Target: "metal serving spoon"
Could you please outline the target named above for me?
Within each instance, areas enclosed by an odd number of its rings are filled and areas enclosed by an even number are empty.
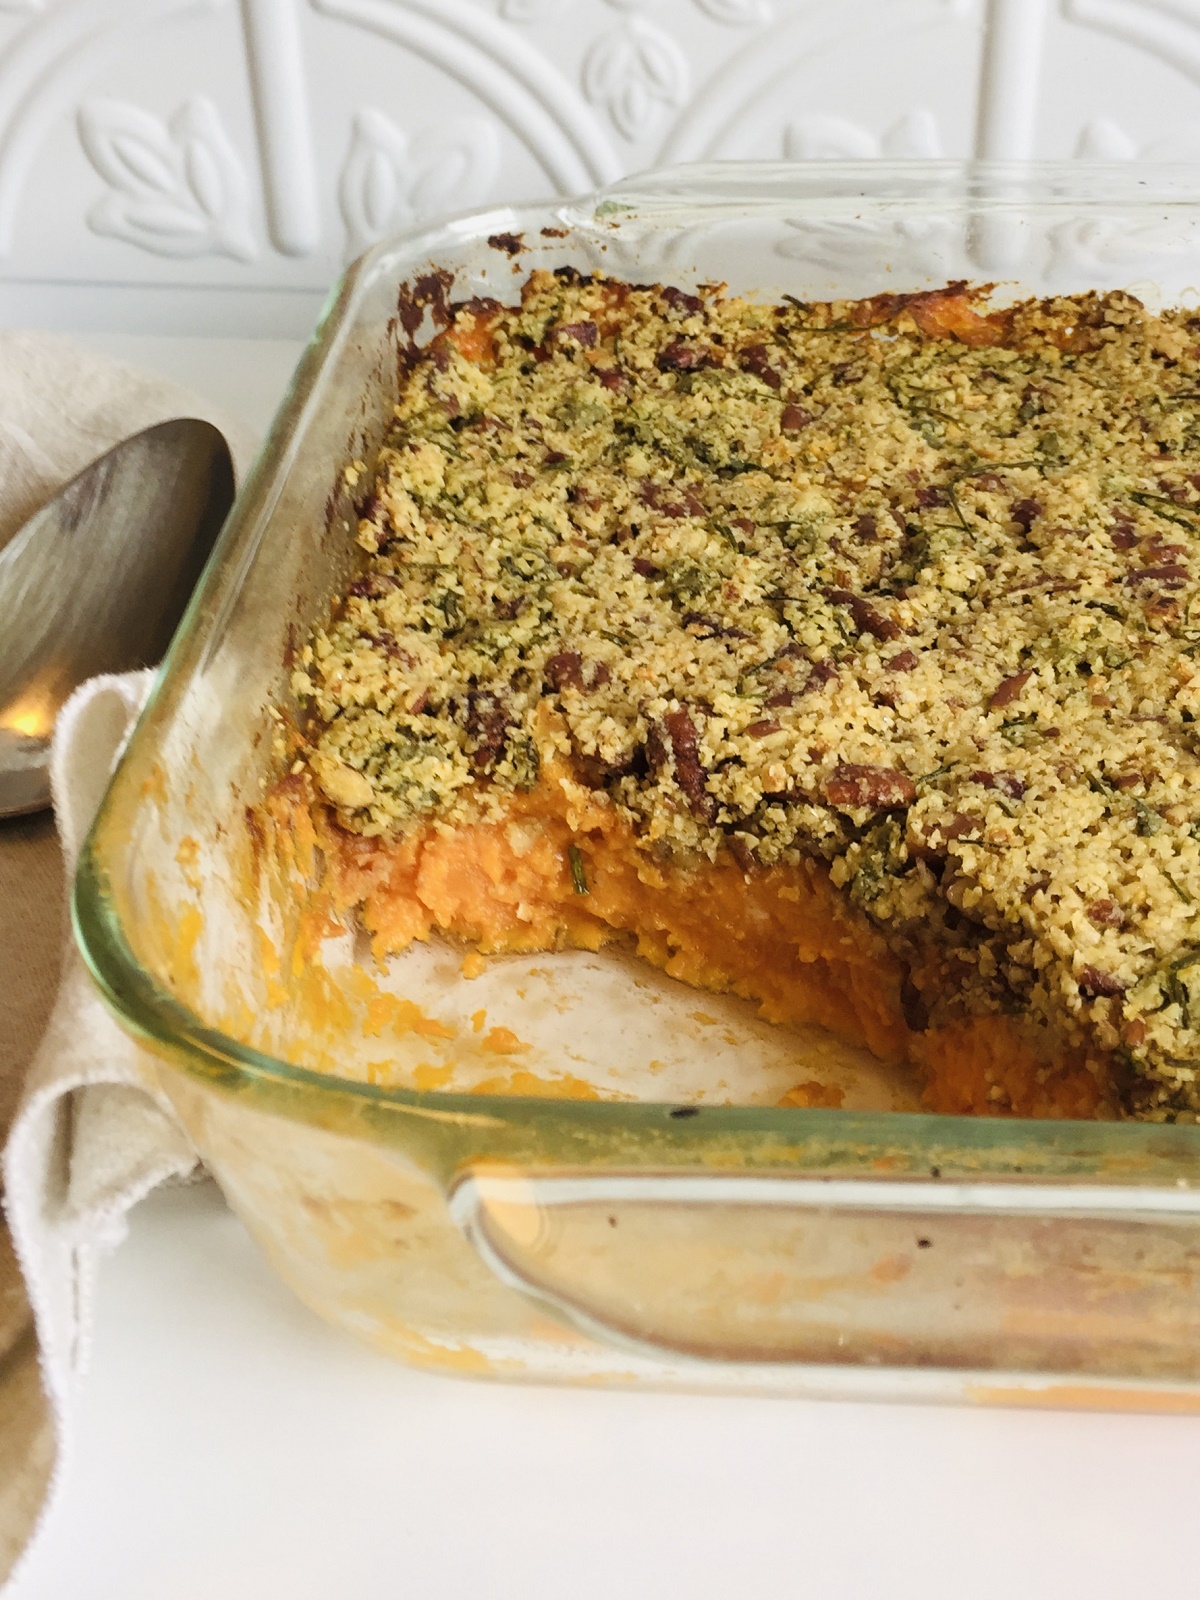
[[[75,687],[92,674],[129,670],[156,662],[164,653],[233,500],[233,468],[226,441],[214,425],[192,418],[159,423],[124,441],[87,467],[27,522],[0,551],[0,818],[39,811],[50,804],[48,760],[56,715]]]

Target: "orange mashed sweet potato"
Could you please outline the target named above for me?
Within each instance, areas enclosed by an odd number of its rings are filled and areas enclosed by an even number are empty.
[[[730,854],[658,860],[605,798],[576,782],[566,768],[550,768],[532,791],[507,797],[502,817],[449,826],[430,824],[388,841],[343,831],[318,802],[317,835],[327,861],[332,910],[341,915],[356,911],[378,957],[393,955],[439,931],[486,955],[570,948],[597,950],[616,940],[633,940],[639,956],[685,984],[754,1001],[763,1017],[781,1025],[820,1025],[898,1068],[917,1069],[927,1109],[947,1113],[1089,1118],[1106,1110],[1104,1062],[1070,1050],[1024,1019],[1001,1014],[963,1018],[917,1030],[905,1020],[905,967],[862,913],[831,882],[823,863],[745,868]],[[793,1103],[817,1103],[806,1093]]]

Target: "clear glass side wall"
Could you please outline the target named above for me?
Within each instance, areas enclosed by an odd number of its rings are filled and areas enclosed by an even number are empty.
[[[84,955],[117,1014],[192,1077],[259,1107],[377,1142],[420,1147],[431,1167],[450,1173],[468,1152],[545,1165],[799,1170],[861,1175],[1000,1177],[1150,1186],[1186,1180],[1194,1170],[1200,1130],[1127,1125],[1022,1124],[902,1115],[714,1108],[681,1119],[659,1104],[600,1104],[383,1089],[289,1062],[287,1041],[267,1049],[255,1031],[268,981],[287,984],[288,972],[268,974],[243,890],[252,875],[254,840],[244,818],[274,768],[267,707],[290,712],[289,662],[354,565],[352,488],[341,471],[377,442],[394,398],[397,289],[436,268],[453,274],[452,297],[487,294],[510,300],[530,267],[559,265],[690,285],[715,278],[754,296],[817,298],[932,287],[954,278],[993,279],[1012,294],[1131,286],[1176,302],[1200,282],[1200,202],[1189,170],[968,167],[938,163],[710,168],[651,174],[579,202],[491,212],[379,245],[350,271],[322,320],[173,648],[84,850],[75,895],[76,927]],[[526,249],[515,261],[486,242],[498,232],[522,234]]]

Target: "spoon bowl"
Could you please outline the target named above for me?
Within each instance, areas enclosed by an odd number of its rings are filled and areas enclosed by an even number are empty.
[[[32,517],[0,551],[0,818],[38,811],[50,804],[48,764],[51,737],[58,711],[78,684],[97,673],[125,671],[157,662],[165,651],[233,501],[233,470],[227,444],[218,429],[203,420],[181,418],[157,424],[125,440],[87,467]]]

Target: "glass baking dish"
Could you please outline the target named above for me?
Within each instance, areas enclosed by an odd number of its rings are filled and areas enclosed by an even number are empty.
[[[534,1071],[506,1081],[507,1093],[440,1090],[470,1033],[427,1014],[431,993],[458,1015],[472,1008],[452,951],[423,947],[378,970],[354,936],[288,924],[288,906],[263,889],[254,808],[279,770],[278,729],[295,713],[288,682],[296,652],[355,566],[352,462],[368,460],[391,411],[401,341],[428,338],[442,297],[513,297],[530,267],[562,265],[689,286],[714,278],[755,296],[812,299],[931,288],[957,278],[998,283],[997,296],[1124,287],[1171,304],[1195,297],[1200,278],[1200,181],[1190,168],[877,164],[696,166],[646,175],[581,200],[483,212],[380,244],[350,268],[328,305],[119,767],[82,856],[74,895],[76,931],[87,962],[118,1017],[152,1049],[147,1061],[234,1208],[302,1300],[381,1347],[426,1367],[499,1376],[837,1395],[1200,1408],[1200,1127],[959,1119],[896,1110],[877,1084],[844,1110],[705,1103],[707,1074],[771,1046],[737,1010],[722,1014],[726,1054],[686,1027],[669,1072],[649,1077],[640,1014],[673,987],[615,960],[579,1004],[567,993],[570,959],[542,957],[540,970],[497,965],[488,994],[501,1009],[537,981],[561,992]],[[592,1067],[628,1098],[564,1098],[554,1070],[577,1058],[586,1035]],[[412,1087],[398,1087],[381,1056],[407,1060]]]

